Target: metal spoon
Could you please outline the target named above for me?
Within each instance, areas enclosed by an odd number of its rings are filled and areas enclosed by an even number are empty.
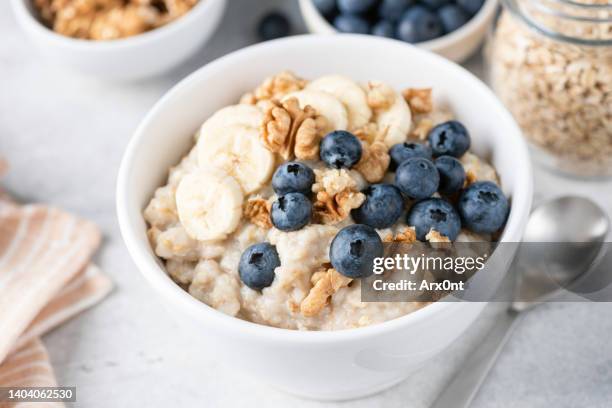
[[[469,406],[523,314],[544,301],[564,292],[562,288],[579,286],[591,273],[611,275],[606,268],[594,268],[602,253],[603,244],[610,228],[610,222],[606,214],[598,206],[588,199],[580,197],[563,197],[543,203],[533,211],[528,222],[523,241],[534,244],[521,245],[514,265],[518,268],[518,281],[513,300],[507,312],[502,315],[484,340],[468,358],[461,369],[433,404],[431,408],[461,408]]]

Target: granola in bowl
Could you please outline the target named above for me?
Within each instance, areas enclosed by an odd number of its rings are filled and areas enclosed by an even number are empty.
[[[430,89],[411,89],[398,92],[380,80],[361,84],[341,75],[330,75],[308,81],[286,71],[264,81],[258,88],[244,95],[239,104],[222,108],[207,119],[195,136],[194,147],[170,173],[167,184],[158,188],[144,212],[150,241],[156,255],[165,262],[167,274],[191,295],[223,313],[260,324],[295,330],[337,330],[365,326],[400,317],[426,305],[419,302],[361,302],[360,279],[368,274],[368,260],[387,242],[444,242],[470,240],[488,241],[503,227],[508,213],[508,201],[501,191],[495,168],[470,151],[469,131],[446,110],[436,109]]]
[[[197,4],[198,0],[32,0],[42,22],[54,31],[65,36],[81,39],[94,40],[111,40],[129,37],[155,29],[175,20],[188,12]]]

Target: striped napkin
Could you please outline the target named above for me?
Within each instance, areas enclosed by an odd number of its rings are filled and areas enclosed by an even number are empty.
[[[39,338],[45,333],[82,311],[97,303],[111,291],[112,283],[90,260],[100,243],[100,232],[94,224],[57,209],[39,205],[17,205],[3,192],[0,196],[0,387],[56,386],[56,380],[45,348]],[[0,408],[14,406],[27,406],[27,403],[12,405],[0,402]],[[60,407],[62,403],[48,403],[42,405]]]

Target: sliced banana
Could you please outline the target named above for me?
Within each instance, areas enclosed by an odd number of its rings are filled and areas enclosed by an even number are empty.
[[[282,99],[284,101],[290,98],[296,98],[298,101],[301,108],[303,108],[307,105],[309,105],[316,110],[318,114],[324,116],[329,123],[325,133],[335,130],[346,130],[348,126],[348,114],[346,109],[342,103],[337,98],[330,94],[325,92],[312,90],[304,90],[302,91],[294,92],[287,95]]]
[[[199,167],[215,167],[223,170],[237,180],[245,194],[250,194],[256,191],[266,184],[270,179],[275,166],[275,158],[273,153],[266,149],[260,141],[258,128],[247,127],[240,125],[233,125],[225,127],[214,127],[201,134],[197,144]]]
[[[388,147],[390,147],[396,144],[405,142],[412,126],[412,115],[409,107],[402,95],[396,93],[394,103],[387,109],[376,112],[375,122],[377,123],[379,129],[386,132],[384,140]]]
[[[308,85],[306,89],[309,90],[321,91],[329,93],[335,97],[344,104],[348,112],[348,125],[350,129],[355,129],[366,125],[370,120],[372,116],[372,111],[368,105],[366,93],[359,85],[349,78],[339,75],[328,75],[315,80]]]
[[[209,118],[202,126],[199,133],[201,135],[209,132],[213,132],[220,128],[224,128],[235,125],[240,125],[245,127],[258,128],[263,120],[264,115],[259,107],[251,105],[234,105],[220,109]]]
[[[204,241],[224,239],[238,227],[242,216],[243,194],[239,184],[234,178],[219,169],[202,168],[183,177],[176,191],[176,204],[179,218],[188,235],[194,239]]]

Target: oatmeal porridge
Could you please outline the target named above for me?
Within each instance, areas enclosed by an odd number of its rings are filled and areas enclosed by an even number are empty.
[[[308,81],[286,71],[265,80],[259,87],[243,96],[239,104],[222,108],[207,119],[195,136],[194,148],[169,173],[167,184],[158,188],[143,214],[148,224],[148,236],[156,255],[164,261],[168,275],[195,298],[228,315],[269,326],[302,330],[335,330],[365,326],[393,319],[426,306],[418,302],[361,302],[360,279],[372,274],[371,259],[379,255],[384,242],[413,242],[490,241],[504,225],[508,212],[508,201],[500,189],[496,169],[470,151],[470,132],[446,109],[434,107],[431,89],[410,89],[400,92],[377,80],[362,84],[336,74]]]

